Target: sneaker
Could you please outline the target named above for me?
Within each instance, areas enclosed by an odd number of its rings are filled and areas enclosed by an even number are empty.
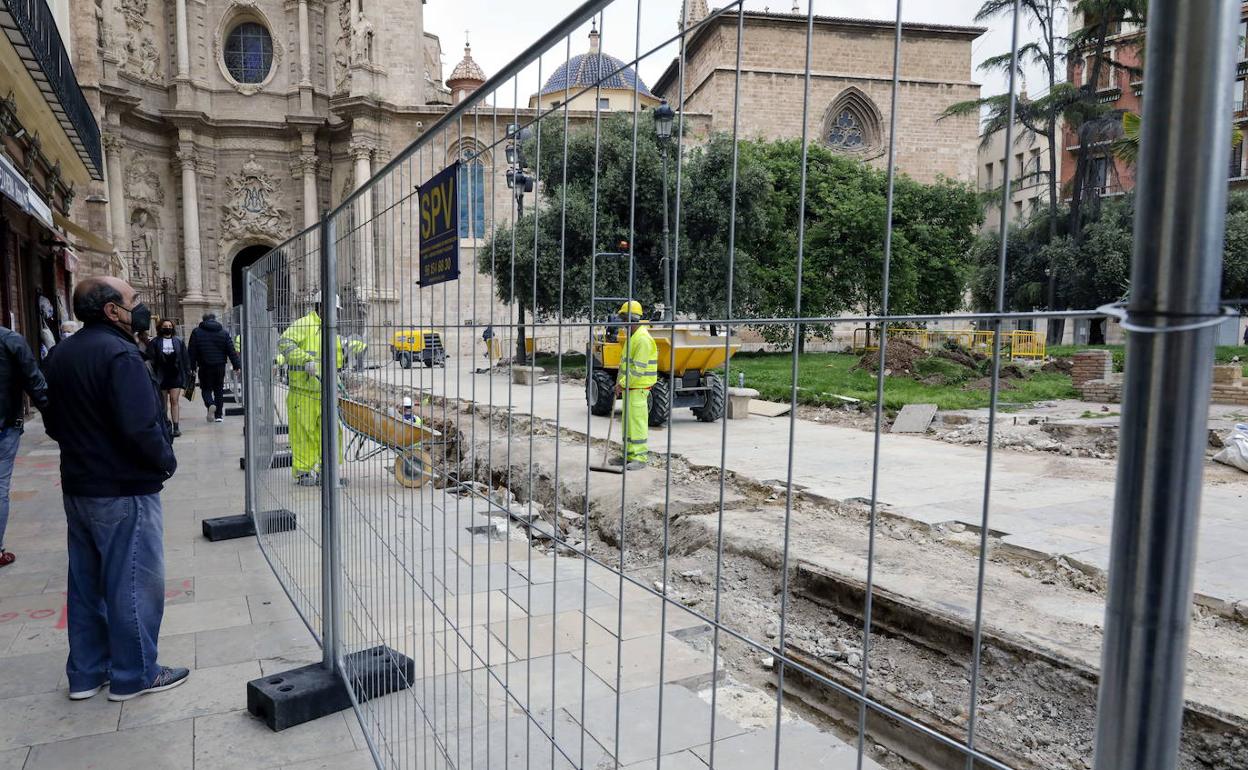
[[[206,416],[206,421],[210,423],[213,422],[213,415],[211,409],[209,409]]]
[[[108,695],[108,700],[114,702],[120,702],[129,700],[140,695],[165,691],[176,687],[184,683],[189,676],[189,669],[180,667],[162,667],[150,686],[135,693],[123,694],[116,694],[110,691]]]
[[[97,694],[109,684],[109,680],[106,680],[98,686],[84,690],[75,691],[71,690],[68,695],[69,699],[74,701],[85,700],[91,698]]]
[[[0,567],[6,566],[13,563],[16,559],[15,555],[11,552],[3,550],[0,550]]]
[[[638,470],[643,469],[647,467],[647,463],[643,461],[637,460],[630,460],[624,467],[628,470]]]
[[[224,421],[222,416],[216,416],[213,421],[216,423],[223,423]]]

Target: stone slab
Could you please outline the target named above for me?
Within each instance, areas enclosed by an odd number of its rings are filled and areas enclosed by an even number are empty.
[[[749,403],[749,414],[764,417],[776,417],[788,414],[791,408],[791,404],[760,400],[756,399],[751,399]]]
[[[712,717],[710,705],[686,688],[668,685],[662,688],[662,739],[659,745],[660,687],[650,687],[625,693],[618,698],[619,741],[616,740],[617,700],[615,695],[586,703],[585,729],[608,751],[615,751],[618,745],[618,758],[622,765],[636,763],[653,757],[657,747],[665,755],[704,744],[710,739]],[[716,736],[726,738],[744,732],[740,726],[722,714],[715,717]]]
[[[349,714],[335,714],[317,721],[296,726],[278,733],[272,731],[262,722],[242,710],[196,718],[194,722],[195,738],[195,770],[235,770],[242,767],[254,768],[278,766],[340,753],[354,746],[346,720],[356,718]]]
[[[472,687],[477,697],[487,699],[492,706],[505,709],[509,716],[522,716],[526,710],[531,713],[546,712],[557,706],[565,708],[569,713],[578,715],[583,692],[585,703],[611,695],[614,690],[569,654],[531,658],[472,672],[471,677]]]
[[[780,768],[818,768],[822,770],[855,770],[857,763],[857,751],[830,733],[824,733],[804,721],[782,724],[780,734]],[[717,770],[756,770],[760,765],[761,758],[774,757],[776,734],[774,728],[764,728],[715,741],[714,766]],[[711,754],[709,744],[692,749],[694,754],[709,763]],[[881,766],[864,756],[862,767],[866,770],[882,770]]]
[[[191,770],[194,766],[194,732],[192,719],[83,737],[61,742],[33,747],[23,770],[64,770],[68,768],[142,768],[146,770]]]
[[[935,417],[938,407],[934,404],[906,404],[901,410],[896,417],[890,430],[891,433],[926,433]]]
[[[76,703],[70,708],[65,692],[48,692],[6,699],[0,709],[0,750],[68,740],[84,736],[116,731],[121,708],[121,703],[111,703],[103,696]]]

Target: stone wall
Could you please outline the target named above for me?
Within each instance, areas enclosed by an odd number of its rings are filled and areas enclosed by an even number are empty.
[[[1072,381],[1081,394],[1081,400],[1097,403],[1121,403],[1124,377],[1121,373],[1111,373],[1106,369],[1113,365],[1109,351],[1082,351],[1075,356],[1075,369],[1072,373]],[[1248,382],[1244,379],[1241,363],[1227,365],[1214,365],[1213,370],[1213,382],[1211,392],[1211,403],[1248,406]]]
[[[1112,372],[1112,353],[1107,350],[1089,350],[1076,353],[1073,357],[1072,383],[1075,388],[1080,388],[1089,381],[1110,379]]]

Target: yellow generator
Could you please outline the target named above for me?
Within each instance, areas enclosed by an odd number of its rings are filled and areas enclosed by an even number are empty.
[[[651,328],[657,346],[659,378],[649,394],[649,425],[658,427],[667,423],[672,408],[690,408],[698,421],[713,422],[723,418],[726,406],[726,383],[715,372],[741,347],[736,341],[726,343],[725,338],[706,334],[691,328]],[[591,339],[589,361],[592,366],[586,381],[587,402],[594,416],[612,415],[615,400],[614,391],[626,333],[622,327],[610,327],[595,331]]]
[[[446,354],[439,334],[430,330],[414,329],[406,329],[393,332],[390,344],[390,348],[393,360],[397,361],[405,369],[410,369],[414,362],[419,361],[429,368],[445,364]]]

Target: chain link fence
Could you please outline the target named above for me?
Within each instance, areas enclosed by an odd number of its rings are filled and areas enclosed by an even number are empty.
[[[247,268],[243,318],[248,504],[262,549],[298,613],[324,648],[322,668],[343,686],[378,768],[494,767],[1033,767],[1002,688],[1030,675],[1009,663],[1021,649],[992,617],[1014,611],[996,591],[1011,584],[1011,569],[988,558],[998,494],[1017,500],[1017,481],[994,487],[994,436],[1002,401],[1002,328],[1105,316],[1094,309],[1016,313],[1005,310],[1011,179],[1000,190],[1001,237],[989,313],[894,312],[895,304],[937,276],[914,270],[913,184],[901,168],[935,181],[941,173],[922,164],[975,144],[974,115],[960,124],[926,101],[937,90],[966,92],[973,25],[900,24],[901,3],[871,9],[889,22],[836,19],[816,1],[799,14],[698,3],[584,2],[479,89],[463,97],[321,221]],[[916,459],[882,439],[889,420],[890,327],[944,326],[986,332],[987,437],[960,562],[894,544],[907,538],[884,499],[922,501],[949,478],[913,478]],[[1149,731],[1163,750],[1177,752],[1195,505],[1163,561],[1150,561],[1142,522],[1174,511],[1170,504],[1119,494],[1099,739],[1116,745]],[[878,355],[864,367],[876,393],[854,453],[839,466],[818,462],[824,439],[800,414],[805,338],[835,339],[862,327],[877,329]],[[1216,315],[1216,280],[1173,298],[1138,289],[1124,318],[1134,323],[1131,378],[1156,370],[1173,339],[1213,358],[1207,325],[1173,326],[1173,318]],[[774,373],[786,390],[787,416],[737,424],[748,404],[740,376],[764,340],[788,347]],[[1154,397],[1128,387],[1120,481],[1125,490],[1165,456],[1142,405]],[[835,250],[851,233],[827,230],[812,215],[857,197],[875,197],[881,217],[861,225],[880,235],[869,256]],[[1156,1],[1153,17],[1181,24],[1167,62],[1204,40],[1220,51],[1215,14]],[[1152,714],[1140,715],[1135,634],[1162,613],[1171,632],[1149,640],[1154,672],[1167,672]],[[879,188],[823,187],[829,146],[874,167]],[[858,260],[877,276],[839,312],[823,312],[825,292],[852,292],[838,271]],[[855,37],[881,67],[852,88],[835,47]],[[1193,421],[1208,406],[1202,364],[1168,375],[1183,380]],[[1165,244],[1136,255],[1136,286],[1146,286],[1175,256]],[[1082,741],[1092,743],[1094,686],[1083,683]],[[1189,463],[1166,479],[1194,495],[1201,469]],[[962,73],[957,85],[925,86],[944,58]],[[893,684],[907,660],[912,681],[927,697],[902,697]],[[1141,168],[1140,186],[1166,184],[1161,157]],[[1219,210],[1216,187],[1191,177],[1191,192]],[[866,480],[862,494],[822,495],[851,476]],[[1161,609],[1141,607],[1127,589],[1175,600]],[[925,608],[906,592],[928,582],[940,596]],[[659,72],[665,100],[653,94],[637,73]],[[783,241],[762,244],[757,235],[779,220]],[[656,15],[683,19],[677,32],[648,23]],[[931,135],[962,131],[945,146],[922,148]],[[1012,58],[1019,57],[1020,3],[1015,1]],[[766,152],[785,173],[755,175]],[[757,58],[765,50],[789,63],[766,71]],[[1168,766],[1118,761],[1101,754],[1097,767]],[[1222,135],[1190,114],[1185,131]],[[780,303],[757,287],[792,287]]]

